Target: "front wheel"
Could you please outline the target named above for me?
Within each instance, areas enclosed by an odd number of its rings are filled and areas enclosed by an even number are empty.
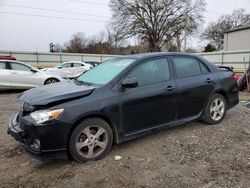
[[[78,162],[85,162],[89,160],[97,160],[102,158],[109,153],[110,150],[112,145],[113,139],[113,134],[112,130],[107,122],[101,119],[97,118],[93,118],[85,120],[76,127],[72,133],[69,142],[69,150],[72,157],[72,158]]]
[[[46,80],[44,84],[45,85],[52,84],[58,82],[59,82],[59,80],[55,78],[50,78]]]
[[[225,117],[226,107],[226,101],[224,97],[222,95],[218,94],[214,94],[209,100],[205,109],[203,113],[203,115],[202,120],[206,123],[211,125],[220,123],[224,118]]]

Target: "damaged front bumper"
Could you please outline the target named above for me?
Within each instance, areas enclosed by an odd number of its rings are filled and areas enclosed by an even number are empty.
[[[13,115],[12,115],[9,122],[8,129],[7,133],[14,137],[17,141],[22,142],[25,136],[24,132],[20,127],[20,126],[17,122],[18,113],[17,113]]]
[[[21,143],[21,147],[30,155],[34,158],[41,160],[52,159],[56,158],[56,159],[60,158],[61,159],[66,159],[68,158],[67,154],[66,145],[56,138],[61,138],[62,135],[58,135],[62,133],[63,132],[58,131],[58,128],[56,129],[52,127],[55,123],[43,126],[44,127],[38,127],[33,124],[33,122],[26,118],[21,118],[19,117],[19,113],[15,113],[17,114],[12,115],[9,122],[8,129],[7,133],[9,134]]]

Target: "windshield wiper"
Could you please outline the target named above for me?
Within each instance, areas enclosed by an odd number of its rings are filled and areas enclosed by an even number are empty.
[[[91,85],[86,82],[76,79],[74,79],[74,82],[79,85],[83,85],[88,86]]]

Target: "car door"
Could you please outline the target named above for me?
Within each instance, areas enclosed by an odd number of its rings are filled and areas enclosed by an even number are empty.
[[[78,76],[83,73],[87,71],[86,66],[84,64],[78,63],[73,63],[73,67],[72,70],[73,72],[72,73],[76,76]]]
[[[178,120],[196,116],[201,112],[208,98],[215,87],[214,76],[207,66],[202,62],[198,59],[188,56],[172,56],[172,64],[175,71],[176,83],[179,90],[179,96],[177,102],[177,111],[178,113],[177,118]]]
[[[139,64],[124,77],[124,79],[135,78],[138,82],[138,87],[126,89],[125,91],[121,91],[119,96],[121,116],[120,118],[124,133],[128,135],[144,129],[149,129],[156,126],[165,124],[174,121],[176,117],[176,89],[175,82],[171,74],[171,69],[167,60],[167,58],[159,58],[155,59],[152,59]]]
[[[31,68],[21,63],[15,62],[10,62],[10,67],[11,67],[10,71],[11,79],[11,87],[18,88],[29,88],[37,86],[42,84],[41,81],[42,81],[39,76],[38,73],[31,71]]]
[[[11,81],[10,80],[10,71],[11,70],[7,69],[6,64],[8,62],[0,61],[0,88],[9,88],[10,86]]]
[[[61,68],[58,69],[59,74],[62,76],[68,76],[72,74],[73,63],[69,62],[71,63],[66,63],[62,64]]]

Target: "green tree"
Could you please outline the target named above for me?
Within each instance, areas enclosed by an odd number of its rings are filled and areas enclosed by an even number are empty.
[[[207,46],[205,48],[203,52],[211,52],[216,51],[215,45],[214,47],[212,44],[207,44]]]

